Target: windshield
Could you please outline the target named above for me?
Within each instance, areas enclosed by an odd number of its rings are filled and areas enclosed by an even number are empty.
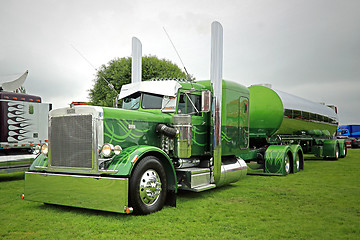
[[[123,101],[122,107],[123,109],[134,110],[139,109],[140,105],[140,101],[142,102],[141,104],[141,108],[144,109],[161,109],[162,107],[163,96],[154,94],[144,93],[137,92],[129,96],[124,98]],[[141,98],[141,94],[142,96],[142,101]]]
[[[347,129],[338,129],[337,134],[338,135],[344,135],[349,134]]]
[[[160,109],[162,108],[162,104],[163,96],[159,95],[151,94],[147,93],[143,93],[142,105],[141,105],[143,109]]]
[[[141,94],[138,92],[139,93],[135,93],[129,96],[124,98],[123,101],[122,108],[124,109],[128,109],[132,110],[134,109],[138,109],[140,105],[140,98]]]

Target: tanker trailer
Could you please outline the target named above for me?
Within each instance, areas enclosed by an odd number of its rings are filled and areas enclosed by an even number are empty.
[[[250,103],[249,110],[250,114],[249,133],[249,153],[246,157],[248,166],[249,173],[253,172],[258,173],[263,171],[264,173],[284,175],[297,172],[303,169],[304,154],[313,154],[318,157],[337,159],[346,156],[346,147],[345,142],[334,137],[338,123],[338,118],[335,110],[330,107],[323,104],[317,103],[280,91],[273,89],[268,86],[254,85],[249,87],[250,95]]]

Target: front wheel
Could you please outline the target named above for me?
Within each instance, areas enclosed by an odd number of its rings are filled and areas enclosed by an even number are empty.
[[[134,213],[139,214],[147,214],[161,210],[164,205],[166,198],[167,184],[165,171],[160,161],[156,157],[152,156],[148,156],[141,160],[136,167],[130,179],[130,190],[129,188],[131,205],[134,209]]]

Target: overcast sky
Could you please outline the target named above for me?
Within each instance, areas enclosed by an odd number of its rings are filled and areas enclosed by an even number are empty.
[[[360,124],[360,0],[221,0],[217,1],[201,0],[168,0],[164,1],[150,0],[103,0],[99,1],[47,0],[19,0],[15,1],[0,0],[0,75],[19,74],[29,70],[29,74],[25,84],[26,92],[42,96],[44,102],[52,102],[54,108],[64,107],[73,101],[88,101],[88,89],[92,88],[96,70],[87,63],[72,46],[79,50],[96,68],[117,57],[126,57],[131,55],[131,39],[134,35],[141,40],[144,55],[152,54],[172,61],[181,67],[181,63],[163,30],[164,26],[170,35],[188,70],[198,80],[209,79],[210,71],[210,38],[211,22],[217,20],[224,26],[224,79],[235,81],[246,86],[262,83],[272,84],[273,88],[314,101],[338,106],[340,122],[344,124]]]

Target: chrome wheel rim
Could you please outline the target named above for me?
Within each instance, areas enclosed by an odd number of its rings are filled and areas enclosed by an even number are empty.
[[[161,187],[161,180],[158,174],[155,170],[151,169],[148,169],[142,176],[140,180],[139,190],[140,194],[141,201],[145,204],[148,205],[152,205],[159,199],[162,188]]]
[[[299,157],[300,156],[296,155],[296,165],[297,171],[300,171],[300,164]]]
[[[288,175],[290,172],[290,163],[288,155],[286,155],[284,160],[285,164],[285,170]]]
[[[339,147],[337,145],[336,149],[336,153],[334,154],[336,154],[336,158],[339,158]]]

